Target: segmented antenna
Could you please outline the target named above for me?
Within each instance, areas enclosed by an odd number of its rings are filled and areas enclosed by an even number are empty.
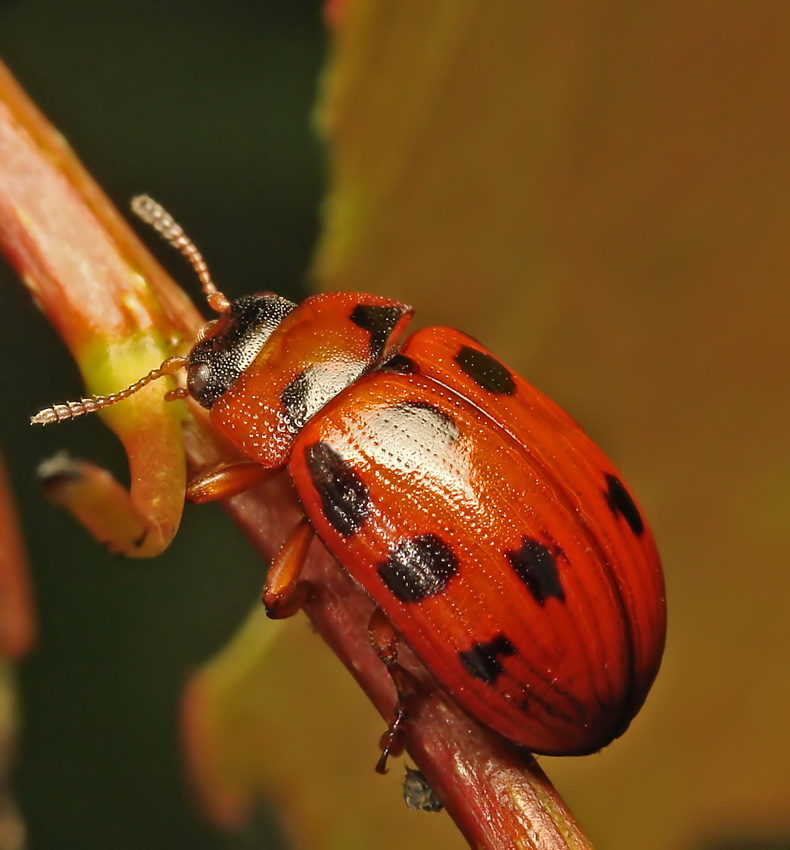
[[[150,383],[162,377],[173,374],[188,364],[188,358],[181,356],[172,356],[164,361],[159,367],[121,391],[105,396],[98,396],[60,404],[41,410],[30,419],[32,425],[46,425],[79,417],[94,412],[128,398]],[[166,398],[175,398],[184,397],[188,392],[184,389],[176,389],[167,394]]]
[[[201,283],[210,307],[221,314],[229,309],[230,303],[226,296],[217,289],[206,264],[201,254],[195,245],[163,207],[146,194],[134,197],[131,203],[131,209],[140,219],[153,227],[171,245],[182,253],[192,265]]]
[[[132,211],[142,220],[149,224],[188,259],[198,276],[210,307],[219,313],[226,312],[230,307],[230,302],[217,288],[198,249],[163,207],[147,195],[134,197],[131,204]],[[188,364],[188,357],[172,356],[164,361],[159,367],[121,391],[105,396],[97,396],[59,404],[43,409],[31,418],[31,425],[45,425],[60,422],[92,413],[128,398],[150,383],[164,376],[171,375]],[[184,387],[168,391],[165,395],[166,400],[188,397],[188,391]]]

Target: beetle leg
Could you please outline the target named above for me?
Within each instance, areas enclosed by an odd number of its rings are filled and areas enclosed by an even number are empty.
[[[299,579],[315,532],[313,528],[305,516],[294,528],[287,537],[269,568],[262,597],[267,616],[273,619],[279,619],[291,616],[300,609],[310,594],[310,583]]]
[[[392,625],[380,609],[376,609],[371,617],[368,629],[371,643],[379,657],[386,666],[395,686],[398,696],[395,708],[395,716],[388,729],[382,737],[380,744],[382,752],[375,769],[379,774],[387,773],[387,760],[390,755],[399,755],[403,750],[403,735],[405,724],[408,719],[416,688],[413,678],[398,662],[398,637]]]
[[[387,773],[387,762],[390,755],[396,756],[401,754],[404,748],[402,739],[404,726],[408,718],[408,710],[400,698],[397,703],[395,717],[388,729],[383,735],[380,742],[382,753],[375,767],[376,772],[382,775]]]
[[[260,484],[276,472],[250,460],[222,465],[199,474],[192,478],[188,483],[186,489],[186,499],[193,503],[200,503],[219,500],[237,495]]]

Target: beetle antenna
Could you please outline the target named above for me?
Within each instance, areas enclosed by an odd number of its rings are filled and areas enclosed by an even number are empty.
[[[75,418],[92,413],[128,398],[150,383],[165,376],[171,375],[188,364],[188,358],[181,356],[172,356],[164,361],[160,366],[121,391],[104,396],[97,396],[55,405],[40,411],[30,419],[32,425],[46,425]],[[187,389],[179,388],[168,392],[165,397],[169,400],[186,397]]]
[[[172,246],[181,252],[192,265],[201,283],[210,307],[220,313],[225,312],[230,308],[230,303],[226,296],[218,290],[211,276],[206,263],[196,246],[183,230],[157,201],[146,195],[140,195],[132,199],[131,210],[143,221],[150,225]]]

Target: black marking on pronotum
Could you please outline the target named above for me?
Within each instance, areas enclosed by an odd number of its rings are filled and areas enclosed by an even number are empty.
[[[383,364],[382,369],[400,374],[414,374],[419,372],[419,368],[416,362],[407,356],[402,354],[396,354],[391,357]]]
[[[286,421],[294,433],[298,432],[304,425],[309,417],[308,403],[309,395],[312,384],[312,375],[308,370],[304,370],[288,383],[281,392],[280,397],[284,409]]]
[[[471,648],[458,653],[459,659],[465,670],[472,676],[490,685],[494,685],[499,676],[505,671],[500,659],[516,655],[516,648],[504,634],[500,634],[488,642],[474,644]]]
[[[632,498],[618,477],[607,473],[605,476],[607,484],[606,499],[609,506],[613,513],[619,514],[624,518],[634,534],[640,537],[644,530],[644,523],[640,513]]]
[[[458,561],[451,547],[436,534],[425,534],[409,538],[398,543],[390,552],[386,561],[378,565],[378,573],[391,592],[403,603],[414,603],[436,595],[442,592],[458,570]]]
[[[280,395],[282,405],[283,419],[294,434],[300,431],[308,421],[332,399],[358,379],[363,370],[363,365],[356,362],[351,362],[344,364],[333,363],[328,367],[320,363],[315,363],[300,372],[285,386]]]
[[[353,468],[338,452],[325,442],[318,442],[305,448],[305,460],[308,472],[321,501],[325,517],[334,529],[342,536],[348,538],[353,536],[363,525],[369,508],[369,491],[359,475]]]
[[[515,393],[516,385],[514,379],[510,371],[491,355],[468,346],[462,346],[454,358],[456,362],[467,375],[481,387],[491,392],[498,394],[509,395]]]
[[[556,561],[556,554],[545,545],[533,538],[524,535],[522,545],[517,549],[508,551],[504,554],[512,566],[519,580],[523,582],[535,600],[541,607],[545,606],[547,599],[553,597],[562,601],[565,597]]]
[[[355,306],[350,315],[351,321],[364,330],[370,333],[370,354],[375,363],[383,354],[387,343],[403,313],[401,308],[391,306],[363,305]]]

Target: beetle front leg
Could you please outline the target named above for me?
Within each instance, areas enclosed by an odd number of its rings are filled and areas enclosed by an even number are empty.
[[[305,516],[294,528],[287,537],[269,568],[262,597],[267,616],[273,619],[279,619],[291,616],[300,609],[310,595],[310,584],[300,578],[315,531]]]
[[[227,498],[238,495],[261,484],[274,475],[277,470],[272,470],[250,461],[243,461],[234,463],[225,464],[198,474],[187,483],[186,492],[186,499],[192,503],[198,504]]]
[[[398,663],[398,636],[390,621],[386,618],[380,609],[376,609],[371,616],[368,629],[372,646],[388,670],[396,689],[398,697],[395,709],[395,716],[380,742],[382,753],[376,765],[376,772],[384,775],[387,771],[387,760],[390,755],[399,755],[403,750],[403,738],[404,730],[416,692],[416,683],[411,674]]]

